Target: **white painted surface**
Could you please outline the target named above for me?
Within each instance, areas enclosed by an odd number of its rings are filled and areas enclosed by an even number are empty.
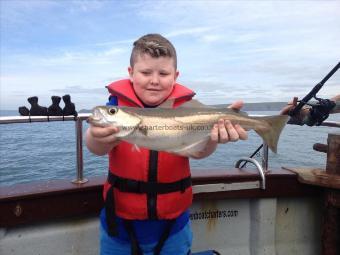
[[[276,219],[277,199],[253,199],[250,203],[250,234],[249,232],[250,238],[249,243],[251,255],[270,255],[275,254],[275,241]]]
[[[214,200],[195,203],[191,208],[192,226],[194,234],[193,251],[200,251],[210,249],[218,250],[221,254],[230,255],[315,255],[320,254],[320,233],[321,203],[317,199],[309,198],[283,198],[273,199],[240,199]],[[62,221],[52,223],[0,230],[0,255],[87,255],[98,254],[99,243],[98,218],[92,218]]]
[[[192,218],[192,225],[194,236],[193,247],[193,251],[198,251],[210,249],[214,249],[223,253],[227,253],[235,255],[239,254],[246,255],[250,255],[249,244],[249,231],[250,221],[249,206],[250,200],[246,199],[242,200],[235,200],[231,200],[217,201],[218,200],[207,201],[194,204],[191,210]],[[210,212],[212,217],[208,219]]]
[[[70,220],[61,222],[17,228],[9,229],[6,230],[2,229],[3,235],[0,241],[0,254],[4,255],[77,255],[98,254],[99,240],[99,222],[97,218],[87,218],[89,219],[77,220]]]
[[[293,255],[306,254],[317,255],[321,254],[321,230],[322,208],[323,202],[314,198],[296,199],[284,198],[279,200],[280,202],[277,207],[276,224],[277,228],[275,233],[276,239],[275,241],[276,245],[276,255]]]
[[[218,251],[222,254],[259,255],[319,255],[321,240],[320,234],[321,230],[320,226],[321,218],[321,202],[313,198],[272,198],[268,199],[233,199],[221,201],[207,201],[194,204],[190,213],[203,216],[211,211],[223,212],[227,212],[227,217],[215,217],[212,219],[193,219],[192,223],[194,235],[193,252],[208,249],[214,249]]]
[[[194,185],[192,186],[193,192],[194,194],[203,193],[220,192],[225,191],[244,190],[255,189],[259,189],[260,187],[260,182],[258,181],[248,181],[250,182],[230,183],[218,183],[214,184]]]

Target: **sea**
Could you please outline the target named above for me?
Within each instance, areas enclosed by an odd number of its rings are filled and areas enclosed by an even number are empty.
[[[28,183],[36,181],[64,179],[71,180],[76,178],[76,148],[75,123],[72,121],[57,122],[10,124],[0,124],[0,186],[7,186],[22,183]],[[340,133],[340,129],[320,126],[314,127],[291,125],[287,125],[282,132],[279,142],[277,154],[269,152],[269,169],[273,171],[286,167],[325,168],[326,164],[326,154],[312,150],[314,143],[327,143],[328,133]],[[190,160],[192,173],[198,169],[225,169],[226,172],[234,167],[236,161],[242,157],[249,157],[262,143],[261,138],[254,132],[250,130],[248,140],[221,144],[215,152],[207,158],[199,160]],[[96,156],[88,151],[83,140],[84,177],[105,175],[108,170],[108,161],[107,156]],[[256,111],[248,114],[265,115],[273,115],[278,113],[273,111],[268,112]],[[19,115],[14,111],[7,111],[1,110],[0,116],[8,116]],[[333,114],[327,120],[340,122],[340,114]],[[84,121],[83,126],[83,137],[88,126]],[[254,157],[261,162],[261,152]],[[251,164],[246,166],[250,168]]]

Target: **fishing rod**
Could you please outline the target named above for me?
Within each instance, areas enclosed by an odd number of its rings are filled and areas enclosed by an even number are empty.
[[[340,67],[340,61],[320,82],[316,84],[313,88],[303,99],[298,101],[298,105],[289,111],[288,114],[291,117],[287,124],[298,124],[311,126],[315,125],[319,126],[323,124],[323,121],[327,119],[331,111],[336,105],[336,103],[328,99],[324,99],[317,97],[317,94],[328,80],[329,80]],[[309,113],[302,121],[297,118],[300,112],[305,105],[310,105]],[[249,158],[253,158],[260,150],[264,146],[261,144]],[[308,103],[312,98],[316,99],[318,103]],[[240,168],[243,168],[247,163],[246,161]],[[331,125],[324,125],[327,126],[333,126]]]
[[[302,124],[306,124],[310,126],[317,125],[317,126],[321,125],[323,121],[327,119],[331,110],[336,106],[335,102],[328,99],[323,99],[316,96],[316,95],[321,89],[324,85],[334,74],[340,67],[340,62],[317,84],[313,88],[302,100],[298,101],[299,103],[297,106],[288,112],[288,115],[292,117],[288,122],[288,124],[295,124],[294,119],[300,112],[302,108],[306,105],[312,106],[309,110],[309,115],[304,119]],[[316,99],[318,103],[308,103],[312,98]]]
[[[340,61],[321,81],[317,84],[314,87],[300,102],[296,107],[289,112],[289,115],[292,116],[296,115],[302,108],[302,107],[308,103],[308,101],[312,99],[313,98],[317,99],[316,96],[316,95],[321,89],[325,83],[330,77],[334,75],[334,74],[340,67]]]

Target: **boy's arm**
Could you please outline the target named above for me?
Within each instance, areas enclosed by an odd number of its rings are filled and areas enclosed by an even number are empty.
[[[118,128],[114,127],[98,127],[90,125],[86,132],[86,144],[88,149],[93,153],[100,156],[107,154],[109,151],[119,143],[119,140],[115,137],[115,133],[119,132],[118,131]]]
[[[240,125],[236,124],[237,125],[232,125],[230,121],[226,120],[220,119],[217,124],[215,124],[211,132],[210,138],[205,147],[202,151],[198,151],[193,153],[188,153],[182,156],[187,156],[196,159],[201,159],[209,156],[216,150],[218,143],[222,143],[222,144],[230,142],[235,142],[239,140],[246,140],[248,137],[247,133]],[[228,107],[238,110],[242,109],[243,101],[237,101]]]

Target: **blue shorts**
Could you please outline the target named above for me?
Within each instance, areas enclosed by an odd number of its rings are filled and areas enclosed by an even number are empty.
[[[161,255],[187,255],[191,248],[192,242],[192,235],[191,224],[189,220],[188,223],[178,232],[170,236],[166,241],[161,251]],[[114,237],[109,236],[101,224],[100,229],[100,255],[127,255],[131,254],[131,243]],[[153,243],[149,244],[140,244],[140,248],[142,249],[144,255],[153,255],[153,250],[157,243]]]

